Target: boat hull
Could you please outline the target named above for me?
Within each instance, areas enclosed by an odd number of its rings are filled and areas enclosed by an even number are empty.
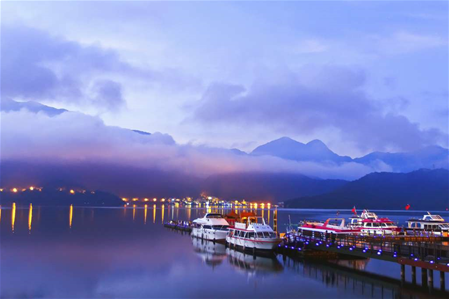
[[[227,230],[219,230],[200,228],[193,228],[192,231],[191,235],[195,237],[207,240],[216,241],[224,241],[226,240]]]
[[[252,239],[241,238],[233,237],[228,237],[230,236],[226,237],[226,241],[230,247],[236,246],[245,249],[268,250],[274,250],[277,246],[282,240],[278,238],[274,238]]]

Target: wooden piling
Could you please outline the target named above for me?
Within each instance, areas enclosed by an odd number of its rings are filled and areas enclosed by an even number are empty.
[[[404,284],[405,282],[405,265],[403,264],[401,264],[401,275],[400,273],[401,277],[401,283]]]
[[[423,268],[421,268],[421,283],[423,287],[427,287],[427,279],[428,281],[427,269]]]
[[[429,287],[432,289],[433,289],[433,270],[431,269],[429,269],[428,282]]]

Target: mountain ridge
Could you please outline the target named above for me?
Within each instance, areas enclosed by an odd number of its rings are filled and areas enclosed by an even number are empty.
[[[285,202],[286,207],[295,208],[350,208],[355,205],[361,208],[380,209],[403,209],[409,203],[413,209],[429,209],[444,210],[449,207],[449,170],[445,169],[421,169],[407,173],[377,172],[371,173],[357,180],[352,181],[328,193],[312,196],[301,197],[292,199]]]

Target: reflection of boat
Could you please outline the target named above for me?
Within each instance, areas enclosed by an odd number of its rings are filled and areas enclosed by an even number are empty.
[[[367,266],[369,262],[369,259],[340,259],[336,260],[331,260],[328,262],[332,263],[352,269],[361,271],[365,271]]]
[[[350,227],[345,225],[345,218],[328,218],[325,222],[315,221],[305,221],[299,225],[298,230],[304,235],[310,235],[316,233],[320,234],[324,233],[341,234],[355,234],[360,233],[360,229]]]
[[[374,213],[367,210],[363,210],[362,214],[360,216],[356,215],[356,216],[350,218],[350,226],[355,229],[360,229],[362,234],[384,234],[382,235],[389,234],[395,234],[401,231],[393,221],[387,218],[380,218]]]
[[[428,214],[423,216],[421,219],[416,219],[412,218],[407,221],[407,226],[406,231],[409,233],[430,233],[434,235],[449,236],[449,223],[444,220],[440,215],[432,215],[429,211]]]
[[[199,238],[216,241],[225,240],[228,231],[229,223],[225,220],[221,214],[208,213],[202,218],[198,218],[193,221],[194,227],[192,230],[192,235]]]
[[[281,240],[269,225],[266,224],[262,216],[250,216],[246,217],[241,217],[241,222],[236,222],[234,227],[229,228],[228,234],[225,241],[231,245],[229,246],[238,246],[244,249],[272,250],[281,242]]]
[[[226,251],[228,255],[228,259],[229,263],[238,269],[253,274],[258,274],[271,273],[282,272],[284,268],[274,256],[270,257],[256,256],[244,253],[240,251],[234,250],[227,248]]]
[[[214,266],[221,264],[226,257],[226,248],[224,244],[217,243],[212,241],[197,239],[199,238],[192,238],[192,243],[195,251],[207,265]]]

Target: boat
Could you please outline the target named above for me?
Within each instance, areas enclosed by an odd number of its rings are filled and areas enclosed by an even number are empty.
[[[298,226],[298,231],[301,235],[318,237],[324,234],[332,234],[336,235],[351,234],[356,234],[360,233],[360,229],[351,227],[346,225],[344,218],[330,218],[323,222],[319,221],[305,221],[301,222]]]
[[[395,222],[386,217],[382,218],[378,217],[374,212],[371,212],[365,209],[360,216],[356,215],[350,218],[350,227],[356,229],[360,229],[362,235],[389,235],[396,234],[401,232],[401,228],[399,228]]]
[[[192,236],[203,239],[207,240],[218,241],[225,241],[228,230],[229,224],[226,220],[221,214],[213,213],[207,213],[204,217],[196,219],[193,222]]]
[[[433,215],[428,211],[426,216],[425,214],[421,219],[410,218],[407,222],[406,232],[415,234],[418,233],[424,233],[447,237],[449,234],[449,223],[444,220],[440,215]]]
[[[181,231],[190,232],[191,232],[193,228],[193,224],[191,222],[187,221],[177,221],[171,220],[171,221],[164,223],[164,227]]]
[[[269,225],[266,224],[264,218],[260,216],[252,215],[246,217],[242,217],[238,220],[242,222],[235,222],[234,227],[230,227],[226,239],[229,246],[234,247],[238,247],[243,249],[264,250],[272,250],[282,241]]]

